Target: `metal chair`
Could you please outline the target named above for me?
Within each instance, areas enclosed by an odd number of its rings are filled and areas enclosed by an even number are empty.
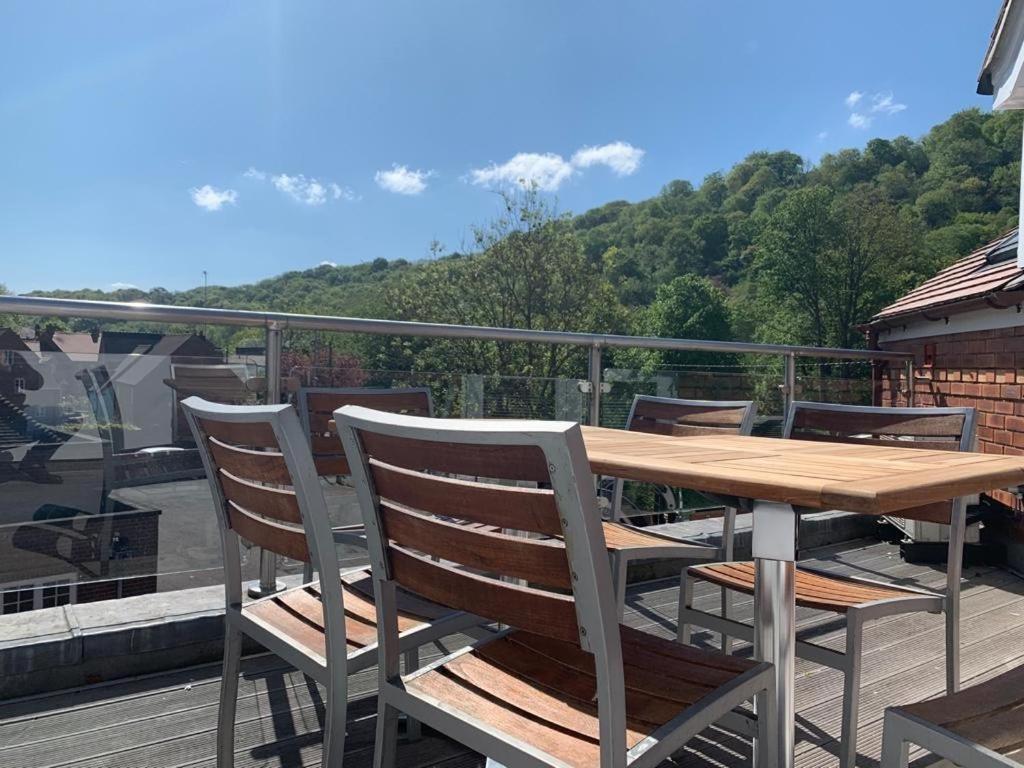
[[[952,693],[959,688],[959,598],[966,516],[965,498],[958,498],[951,501],[923,506],[898,513],[904,518],[944,523],[950,526],[946,589],[940,593],[829,573],[799,566],[795,586],[797,605],[846,615],[846,645],[844,653],[797,638],[797,656],[844,672],[844,691],[840,759],[842,768],[853,768],[856,756],[856,739],[864,623],[879,617],[915,612],[946,613],[947,690]],[[974,408],[883,408],[797,402],[792,403],[782,435],[791,439],[919,449],[969,451],[974,445],[976,414]],[[698,579],[748,594],[754,594],[754,564],[729,562],[688,568],[680,594],[679,641],[688,643],[691,624],[754,641],[753,626],[693,608],[693,582]]]
[[[633,561],[647,559],[731,560],[733,555],[736,509],[726,506],[723,517],[722,547],[715,547],[659,534],[630,524],[630,515],[624,513],[622,500],[624,481],[615,477],[610,514],[611,521],[605,525],[605,536],[611,560],[619,617],[623,616],[629,564]],[[635,395],[626,423],[626,430],[678,436],[750,435],[756,415],[756,404],[752,401],[706,401]],[[731,645],[729,636],[722,634],[722,649],[728,653]],[[723,603],[729,607],[727,591],[723,588]]]
[[[591,474],[579,425],[566,423],[438,420],[382,413],[348,405],[334,414],[364,514],[377,601],[381,652],[375,767],[395,766],[396,718],[401,711],[505,766],[656,766],[706,727],[732,714],[742,702],[771,692],[772,665],[689,648],[618,624]],[[395,593],[402,587],[450,608],[478,614],[508,627],[506,631],[449,655],[412,674],[399,674]],[[771,742],[778,728],[765,716],[760,719],[760,736]],[[442,475],[493,478],[493,482],[456,480]],[[494,530],[521,531],[545,537],[531,539]],[[539,487],[516,487],[509,482],[533,482]]]
[[[382,411],[422,416],[433,416],[433,406],[430,388],[397,388],[391,389],[362,387],[344,388],[300,387],[297,393],[297,407],[304,431],[307,435],[312,449],[318,474],[325,477],[350,475],[348,464],[337,436],[330,428],[329,423],[333,418],[333,412],[346,405],[358,405]]]
[[[378,664],[373,588],[367,567],[340,573],[324,498],[316,474],[311,453],[293,407],[286,405],[258,406],[221,405],[190,396],[182,405],[209,479],[222,538],[226,594],[224,662],[218,721],[217,758],[219,768],[233,765],[234,724],[242,639],[246,634],[328,689],[324,727],[323,766],[340,766],[344,749],[347,674]],[[319,574],[336,574],[247,604],[242,604],[240,539],[295,560],[314,563]],[[403,633],[389,650],[409,654],[421,645],[478,624],[481,619],[450,611],[404,592],[390,595],[390,616]]]
[[[918,745],[965,768],[1024,768],[1024,667],[1019,667],[997,677],[954,694],[918,703],[887,709],[885,714],[881,763],[882,768],[907,768],[910,744]]]
[[[334,411],[346,405],[358,405],[382,411],[424,416],[434,415],[430,388],[396,388],[392,389],[363,387],[339,388],[313,387],[300,387],[296,394],[296,404],[302,426],[311,447],[317,474],[325,479],[350,475],[348,462],[337,435],[330,427]],[[333,527],[336,543],[365,547],[362,523]],[[313,578],[312,564],[307,564],[303,577],[307,582]]]

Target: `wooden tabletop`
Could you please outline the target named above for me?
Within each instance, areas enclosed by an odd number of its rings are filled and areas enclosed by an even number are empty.
[[[817,509],[839,509],[870,514],[885,514],[920,505],[1000,488],[1024,485],[1024,458],[997,455],[767,438],[731,436],[674,437],[583,426],[583,434],[592,470],[597,473],[742,498],[784,502]]]

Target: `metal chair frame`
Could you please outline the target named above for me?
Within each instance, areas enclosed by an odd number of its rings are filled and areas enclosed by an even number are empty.
[[[231,768],[234,757],[234,728],[243,635],[247,635],[328,689],[324,725],[323,766],[341,766],[344,748],[347,702],[347,675],[373,666],[378,662],[378,646],[368,645],[348,654],[341,574],[326,506],[307,441],[294,409],[289,405],[238,406],[213,403],[194,396],[181,402],[197,445],[210,483],[224,554],[225,595],[225,649],[218,718],[217,768]],[[311,559],[318,572],[340,575],[319,581],[325,631],[325,656],[320,656],[298,646],[290,637],[243,609],[240,538],[230,525],[216,467],[210,454],[201,420],[239,424],[270,424],[292,481]],[[478,624],[480,619],[456,612],[405,632],[394,649],[406,654],[425,644]],[[275,595],[245,604],[245,609],[281,596]]]
[[[675,539],[667,540],[665,546],[653,547],[640,547],[618,550],[610,554],[616,598],[620,620],[624,613],[625,594],[628,580],[628,568],[632,561],[650,559],[719,560],[729,561],[733,558],[735,529],[737,510],[726,505],[723,520],[722,547],[717,547]],[[693,407],[719,408],[723,410],[745,409],[736,434],[750,436],[757,411],[755,401],[712,401],[638,395],[634,397],[626,422],[626,431],[630,430],[638,404],[644,402]],[[610,517],[615,522],[629,525],[629,518],[622,513],[622,498],[624,483],[623,478],[615,478]],[[727,617],[731,606],[727,590],[722,588],[722,597]],[[728,653],[731,647],[731,638],[723,633],[721,648]]]
[[[884,717],[881,768],[907,768],[909,761],[909,746],[915,744],[964,768],[1022,768],[1022,763],[971,741],[938,725],[897,709],[888,708]]]
[[[389,414],[349,405],[335,412],[335,420],[351,466],[364,515],[376,596],[381,654],[375,767],[392,768],[395,764],[396,718],[400,711],[444,733],[501,764],[515,768],[548,768],[563,764],[527,742],[446,709],[405,686],[399,673],[395,603],[396,584],[391,573],[379,505],[358,431],[394,437],[485,446],[537,446],[545,456],[563,530],[575,601],[580,646],[594,656],[599,718],[600,764],[604,768],[656,766],[698,733],[725,716],[746,699],[768,695],[773,687],[771,664],[762,663],[697,702],[629,750],[626,744],[625,690],[618,622],[602,529],[593,488],[593,481],[579,425],[572,423],[525,421],[439,420]],[[480,641],[414,673],[419,676],[492,640]],[[758,725],[761,737],[768,741],[777,729],[762,716]],[[766,748],[758,753],[769,756],[775,752]]]
[[[898,586],[902,590],[913,593],[899,598],[879,600],[849,608],[846,613],[846,651],[841,652],[798,638],[796,642],[796,656],[841,671],[844,675],[844,688],[840,760],[841,768],[854,768],[856,755],[856,740],[862,659],[863,627],[867,622],[887,616],[918,612],[944,613],[946,626],[946,680],[948,693],[959,691],[960,681],[960,585],[966,522],[966,499],[960,496],[952,502],[947,564],[947,583],[944,593]],[[958,451],[970,451],[974,444],[977,415],[975,409],[967,407],[933,408],[889,408],[828,404],[796,401],[791,405],[784,425],[783,438],[790,438],[798,410],[840,411],[846,413],[912,415],[964,415]],[[755,627],[726,617],[693,608],[694,579],[684,572],[679,604],[678,640],[689,643],[690,626],[694,625],[754,642]],[[840,576],[815,568],[800,568],[806,572],[812,572],[850,583],[892,588],[893,584],[852,576]],[[893,447],[912,447],[912,442],[901,443],[894,440]]]

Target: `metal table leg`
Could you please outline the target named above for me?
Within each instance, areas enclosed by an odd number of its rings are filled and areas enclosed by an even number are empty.
[[[777,765],[781,768],[793,768],[795,743],[795,568],[796,514],[790,505],[758,501],[753,504],[753,554],[755,559],[756,653],[759,660],[769,661],[775,665],[776,696],[769,702],[765,713],[770,723],[774,721],[779,727],[769,730],[777,733],[777,743],[764,745],[759,755],[761,766]]]

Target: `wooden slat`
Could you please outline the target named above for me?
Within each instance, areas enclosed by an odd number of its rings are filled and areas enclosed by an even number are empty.
[[[943,727],[987,748],[1006,754],[1024,747],[1024,665],[997,677],[954,694],[900,708],[910,714]]]
[[[344,454],[343,447],[337,435],[325,435],[313,434],[310,438],[310,446],[314,454]]]
[[[416,678],[407,682],[407,688],[430,696],[434,700],[444,702],[445,708],[462,712],[478,722],[484,722],[497,731],[516,735],[519,739],[528,734],[529,743],[558,759],[560,764],[574,768],[587,768],[598,765],[600,757],[598,743],[569,732],[556,723],[547,722],[528,715],[519,709],[504,706],[500,700],[493,697],[484,689],[467,685],[452,676],[441,673],[434,673]]]
[[[824,575],[808,572],[798,568],[796,575],[796,604],[805,607],[842,613],[855,606],[880,600],[914,595],[896,587],[890,588],[861,584],[847,580],[830,578]],[[691,576],[752,595],[755,584],[755,572],[753,562],[733,562],[690,567],[688,571]]]
[[[293,559],[305,562],[311,561],[305,533],[301,530],[259,517],[229,501],[226,506],[230,527],[240,536],[253,544]]]
[[[407,507],[441,515],[459,518],[501,528],[540,533],[558,537],[562,532],[553,492],[545,489],[523,488],[459,480],[423,474],[370,460],[370,470],[377,494]]]
[[[263,486],[236,477],[222,468],[219,472],[220,485],[225,499],[236,502],[238,506],[264,517],[270,517],[282,521],[302,525],[301,513],[294,491]]]
[[[910,415],[883,412],[873,413],[796,408],[794,419],[794,429],[813,429],[849,435],[863,433],[883,435],[929,437],[942,436],[961,436],[965,417],[961,414]]]
[[[315,455],[314,459],[317,475],[321,477],[327,477],[351,474],[351,469],[344,455]]]
[[[719,427],[689,424],[685,423],[672,423],[665,421],[659,421],[646,418],[634,418],[628,427],[631,431],[682,437],[689,437],[711,435],[721,435],[736,434],[737,429],[733,427]]]
[[[263,448],[280,449],[270,422],[236,422],[218,421],[210,419],[200,419],[199,423],[202,429],[209,437],[213,437],[225,444]]]
[[[425,392],[413,392],[383,389],[377,392],[343,393],[307,393],[306,400],[310,413],[331,414],[336,410],[346,405],[355,405],[388,412],[427,416],[430,411],[429,393]]]
[[[543,451],[536,446],[480,445],[442,442],[396,437],[361,430],[360,435],[364,448],[370,457],[392,465],[408,469],[499,479],[546,482],[550,479]]]
[[[726,427],[740,427],[746,408],[725,408],[718,406],[698,406],[679,403],[666,403],[639,399],[634,410],[634,417],[641,417],[650,420],[661,420],[696,425]]]
[[[793,428],[790,439],[831,443],[866,444],[885,447],[895,444],[902,448],[914,449],[959,451],[959,437],[944,440],[938,439],[930,439],[898,440],[891,438],[869,436],[865,437],[854,437],[842,435],[833,435]]]
[[[254,451],[229,445],[211,437],[208,441],[211,455],[216,466],[227,471],[236,477],[254,481],[290,485],[292,480],[282,454],[278,452],[262,451]]]
[[[409,590],[427,599],[457,610],[465,611],[538,634],[565,640],[575,640],[579,635],[573,598],[536,589],[508,584],[453,568],[430,560],[397,546],[389,546],[388,551],[393,578]]]
[[[572,582],[564,545],[554,539],[533,539],[511,536],[483,528],[470,528],[435,517],[423,515],[383,502],[380,506],[387,536],[401,546],[418,550],[435,557],[486,572],[523,579],[533,584],[560,589],[570,589]]]

